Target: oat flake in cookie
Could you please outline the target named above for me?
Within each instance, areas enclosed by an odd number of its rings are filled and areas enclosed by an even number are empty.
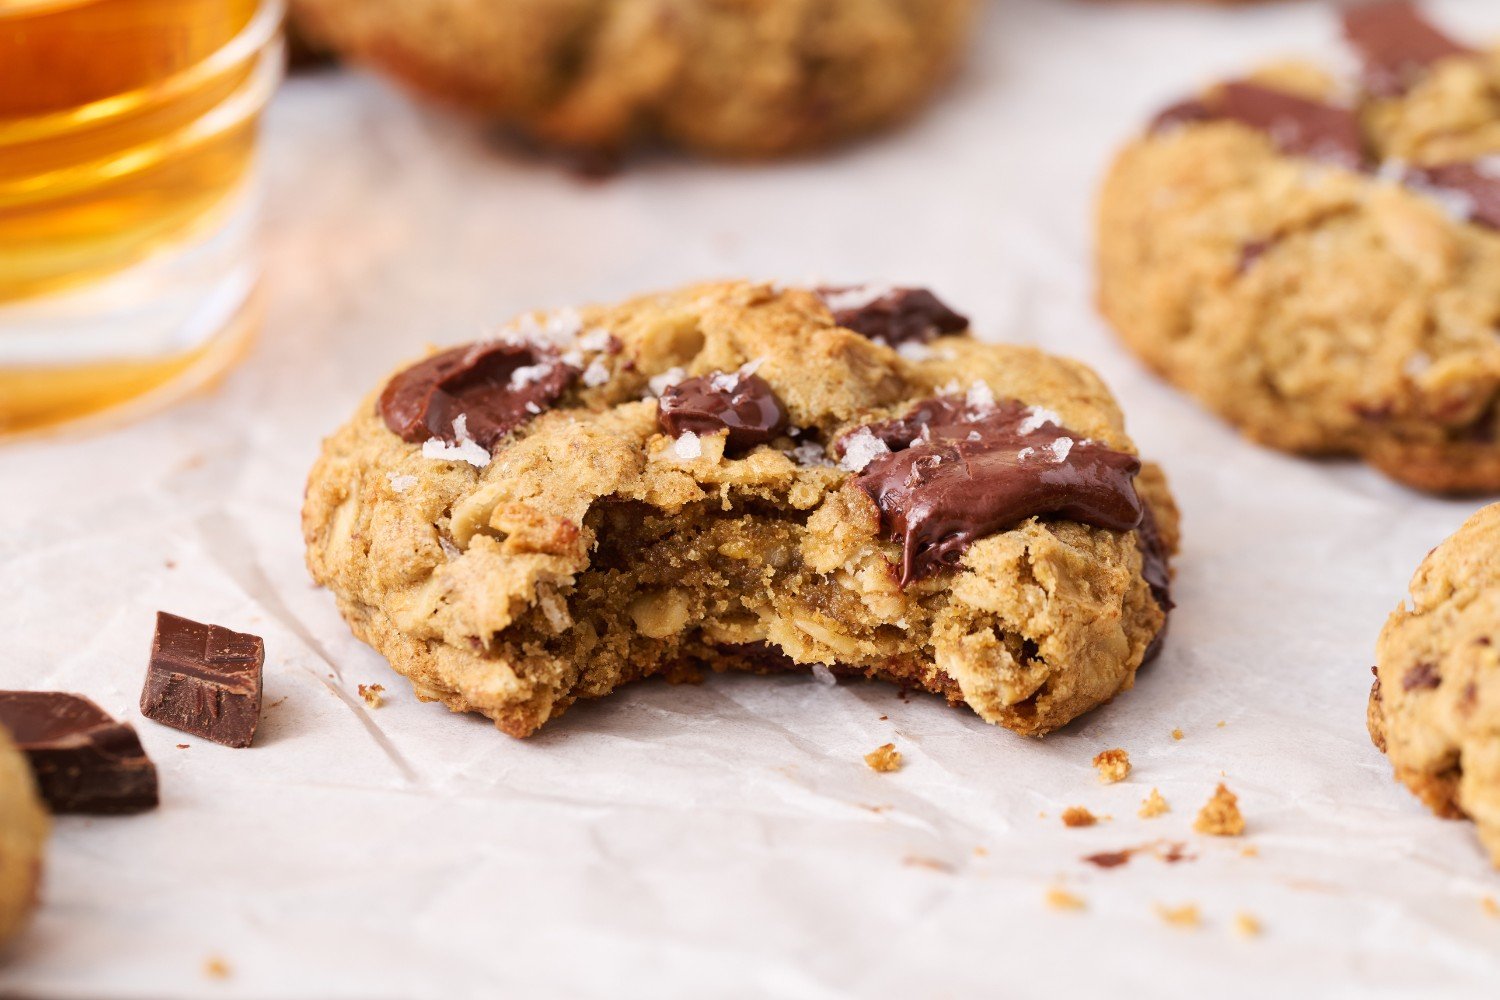
[[[1472,819],[1495,865],[1500,868],[1500,503],[1485,507],[1426,557],[1410,583],[1410,598],[1389,617],[1376,647],[1376,677],[1369,700],[1368,723],[1373,740],[1387,754],[1398,778],[1439,816]]]
[[[920,357],[866,334],[882,295],[832,309],[819,291],[731,283],[697,286],[612,306],[523,317],[493,339],[588,372],[530,407],[513,405],[542,380],[498,378],[433,421],[417,413],[391,421],[387,390],[433,368],[431,359],[402,367],[327,442],[310,476],[303,518],[310,570],[333,591],[350,626],[411,680],[419,697],[487,715],[510,735],[527,736],[580,698],[601,697],[625,682],[692,665],[763,672],[815,669],[820,676],[869,676],[925,688],[1019,733],[1045,733],[1128,688],[1164,628],[1177,515],[1159,469],[1138,459],[1113,398],[1090,369],[1031,348],[980,343],[962,329],[927,334]],[[473,435],[479,411],[519,415],[500,437]],[[418,441],[417,426],[435,434],[460,423],[466,432]],[[435,355],[439,359],[488,350],[481,344]]]
[[[1285,63],[1215,86],[1165,109],[1118,157],[1103,187],[1098,216],[1099,302],[1120,335],[1147,363],[1261,443],[1297,453],[1359,456],[1399,481],[1434,492],[1500,492],[1500,50],[1454,38],[1410,3],[1380,2],[1342,8],[1346,39],[1359,71],[1343,79],[1320,67]]]

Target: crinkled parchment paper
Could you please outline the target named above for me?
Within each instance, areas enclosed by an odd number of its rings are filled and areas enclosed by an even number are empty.
[[[162,808],[141,817],[60,820],[52,843],[44,910],[0,974],[0,992],[53,997],[886,996],[1494,996],[1500,985],[1500,922],[1480,906],[1500,888],[1465,824],[1436,820],[1396,784],[1363,729],[1375,636],[1421,557],[1479,505],[1420,498],[1353,464],[1304,462],[1255,448],[1146,373],[1091,312],[1090,217],[1094,187],[1114,146],[1150,112],[1203,80],[1287,51],[1332,54],[1337,30],[1321,5],[1292,2],[1233,12],[1168,4],[1014,0],[995,4],[968,76],[914,127],[829,157],[761,167],[650,160],[603,184],[581,181],[354,73],[294,79],[274,103],[265,134],[270,188],[266,331],[249,360],[217,391],[119,431],[0,447],[0,686],[77,689],[136,723],[161,772]],[[430,342],[454,343],[521,309],[607,299],[703,277],[741,276],[928,284],[994,338],[1035,343],[1095,364],[1120,396],[1136,440],[1169,471],[1186,518],[1172,637],[1133,692],[1043,741],[1023,740],[928,698],[862,682],[827,688],[808,678],[716,677],[697,687],[647,683],[581,708],[524,743],[414,698],[405,682],[353,638],[303,568],[297,517],[304,475],[320,441],[386,371]],[[141,720],[135,708],[157,608],[265,635],[267,708],[255,748],[230,751]],[[1240,840],[1193,836],[1190,820],[1221,779],[1239,794],[1250,827]],[[1080,858],[1161,838],[1184,842],[1192,859],[1171,865],[1146,856],[1106,872]],[[1489,0],[1437,4],[1453,25],[1500,35],[1500,8]],[[1118,745],[1136,762],[1126,783],[1101,786],[1089,758]],[[877,775],[861,755],[890,741],[906,756],[902,771]],[[1194,903],[1203,916],[1197,931],[1166,925],[1154,908]],[[1064,829],[1058,814],[1076,803],[1113,818],[1089,829]],[[1172,803],[1169,815],[1142,821],[1135,810],[1153,786]],[[1087,902],[1078,913],[1049,909],[1044,896],[1058,884]],[[1233,933],[1241,910],[1264,924],[1258,939]],[[387,704],[366,708],[359,684],[384,684]]]

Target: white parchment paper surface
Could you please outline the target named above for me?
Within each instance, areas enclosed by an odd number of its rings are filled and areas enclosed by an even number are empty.
[[[1128,357],[1091,309],[1090,218],[1095,186],[1113,148],[1152,111],[1203,81],[1287,52],[1334,56],[1337,30],[1323,5],[1293,2],[1231,12],[1184,5],[1008,0],[992,8],[968,74],[913,127],[825,158],[756,167],[653,158],[604,183],[588,183],[357,73],[294,78],[272,105],[264,139],[269,177],[267,325],[252,355],[218,390],[121,430],[0,447],[0,687],[76,689],[135,723],[161,774],[162,808],[135,818],[62,818],[51,845],[44,909],[0,974],[0,994],[55,997],[901,996],[1500,996],[1500,923],[1480,906],[1500,888],[1466,824],[1436,820],[1396,783],[1363,727],[1375,637],[1421,557],[1479,505],[1418,497],[1353,464],[1300,461],[1250,446]],[[582,707],[524,743],[416,698],[378,655],[356,642],[303,568],[298,519],[303,480],[320,442],[388,370],[429,343],[456,343],[523,309],[598,301],[717,275],[929,285],[993,339],[1034,343],[1094,364],[1120,397],[1141,450],[1167,467],[1185,516],[1171,637],[1133,691],[1045,740],[1024,740],[929,698],[861,682],[825,688],[809,678],[715,677],[697,688],[650,682]],[[268,708],[254,749],[228,750],[140,719],[136,705],[156,609],[263,634]],[[1241,841],[1194,836],[1190,820],[1221,779],[1238,793],[1250,827]],[[1185,842],[1194,860],[1169,865],[1147,856],[1105,872],[1079,858],[1163,838]],[[1500,35],[1500,4],[1453,0],[1434,7],[1451,26]],[[1118,745],[1136,762],[1128,782],[1101,786],[1089,758]],[[861,755],[891,741],[907,758],[899,773],[875,774]],[[1194,903],[1204,919],[1197,931],[1167,926],[1154,908]],[[1113,818],[1091,829],[1065,830],[1058,814],[1076,803]],[[1087,901],[1080,913],[1050,910],[1043,898],[1057,884]],[[1135,810],[1153,786],[1172,803],[1170,815],[1142,821]],[[366,708],[359,683],[385,685],[386,706]],[[1232,931],[1241,910],[1264,924],[1254,940]],[[211,957],[228,966],[227,979],[204,974]]]

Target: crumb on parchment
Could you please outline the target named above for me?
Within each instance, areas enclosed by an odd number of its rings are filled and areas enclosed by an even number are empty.
[[[1200,912],[1196,904],[1186,904],[1175,907],[1157,904],[1155,908],[1158,915],[1168,925],[1185,929],[1197,929],[1202,924]]]
[[[1131,772],[1131,763],[1127,752],[1122,748],[1114,748],[1101,751],[1095,755],[1092,762],[1094,767],[1098,770],[1100,779],[1105,783],[1115,783],[1124,779]]]
[[[231,974],[231,970],[227,962],[219,956],[210,956],[203,962],[203,974],[208,978],[221,980],[229,978]]]
[[[1259,850],[1257,846],[1253,845],[1247,845],[1242,847],[1240,853],[1242,857],[1249,858],[1254,858],[1259,856]]]
[[[1085,901],[1080,897],[1058,886],[1048,888],[1045,898],[1047,905],[1054,910],[1065,911],[1078,911],[1086,908]]]
[[[887,743],[865,755],[864,760],[871,769],[880,772],[894,772],[902,767],[902,754],[894,748],[894,744]]]
[[[1174,741],[1179,741],[1183,739],[1185,734],[1180,728],[1174,728],[1171,733],[1171,736]]]
[[[1086,827],[1094,825],[1099,820],[1090,810],[1081,806],[1070,806],[1062,814],[1062,821],[1066,827]]]
[[[1152,788],[1150,794],[1143,800],[1138,813],[1139,817],[1145,819],[1158,817],[1170,811],[1170,807],[1157,788]]]
[[[1243,937],[1255,937],[1260,935],[1262,931],[1262,926],[1259,920],[1254,915],[1244,911],[1239,911],[1234,918],[1234,928],[1236,933]]]
[[[1500,903],[1492,896],[1485,896],[1480,901],[1481,908],[1486,915],[1495,918],[1500,918]]]
[[[1237,803],[1237,798],[1224,784],[1220,782],[1213,796],[1200,810],[1192,827],[1199,833],[1216,836],[1239,836],[1244,832],[1245,822]]]
[[[358,693],[368,706],[372,708],[377,708],[384,704],[383,694],[385,688],[379,684],[358,684]]]

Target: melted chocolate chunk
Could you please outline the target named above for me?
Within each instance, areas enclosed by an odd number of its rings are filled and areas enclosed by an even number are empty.
[[[1230,82],[1206,99],[1182,102],[1163,111],[1152,121],[1151,132],[1157,132],[1190,124],[1212,121],[1232,121],[1265,133],[1283,153],[1325,161],[1356,170],[1363,169],[1368,163],[1363,136],[1357,116],[1351,109],[1324,103],[1254,83]]]
[[[1400,96],[1434,63],[1444,58],[1472,54],[1473,50],[1450,38],[1425,19],[1413,4],[1404,0],[1385,0],[1345,8],[1342,15],[1345,36],[1362,58],[1364,86],[1372,94],[1382,97]]]
[[[835,323],[893,348],[905,343],[926,343],[941,334],[959,333],[969,327],[968,319],[949,308],[930,291],[918,288],[894,288],[867,294],[862,288],[827,287],[818,289],[817,293],[833,312]]]
[[[1253,83],[1233,82],[1223,86],[1215,107],[1220,116],[1262,131],[1285,153],[1321,160],[1356,170],[1363,168],[1368,162],[1358,117],[1352,109],[1328,104]]]
[[[465,417],[468,436],[488,450],[509,432],[547,409],[575,379],[579,370],[562,362],[553,350],[523,343],[496,341],[466,345],[441,352],[398,373],[387,385],[379,399],[378,410],[387,427],[407,442],[418,443],[435,437],[450,445],[459,443],[453,424],[460,416]]]
[[[250,747],[258,724],[261,708],[264,649],[261,638],[159,612],[147,678],[139,704],[143,715],[165,725],[233,748]]]
[[[58,692],[0,691],[0,727],[5,728],[28,758],[43,798],[54,813],[122,814],[154,808],[158,803],[156,769],[145,753],[133,728],[115,721],[92,701],[77,695]]]
[[[1441,682],[1441,676],[1435,664],[1427,661],[1421,661],[1406,671],[1402,679],[1403,690],[1410,691],[1421,689],[1428,690],[1437,688]]]
[[[1236,274],[1242,276],[1252,269],[1262,256],[1274,247],[1278,241],[1274,236],[1250,241],[1241,245]]]
[[[1408,170],[1405,179],[1408,185],[1420,191],[1425,189],[1463,198],[1462,206],[1467,208],[1468,221],[1494,229],[1500,229],[1500,156],[1476,162],[1458,162],[1426,167],[1415,167]]]
[[[686,432],[702,435],[728,430],[726,451],[741,452],[771,440],[787,427],[787,413],[768,383],[755,374],[716,373],[687,379],[665,389],[659,398],[658,423],[663,432],[675,438]]]
[[[982,537],[1008,529],[1032,516],[1053,515],[1120,532],[1140,526],[1145,512],[1132,482],[1141,467],[1138,458],[1086,440],[1013,400],[975,411],[958,398],[938,397],[919,404],[904,417],[865,428],[892,450],[873,459],[852,482],[870,496],[879,508],[882,536],[902,543],[901,581],[904,585],[956,564],[969,546]]]

